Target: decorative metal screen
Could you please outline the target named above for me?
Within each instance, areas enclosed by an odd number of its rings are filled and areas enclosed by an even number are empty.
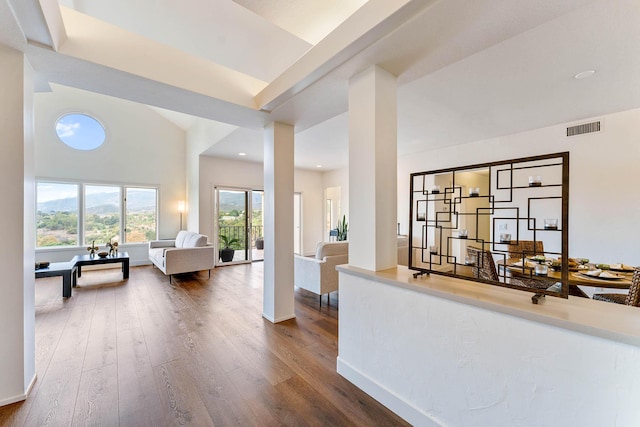
[[[568,210],[569,152],[553,154],[411,174],[409,268],[417,271],[414,276],[433,273],[464,278],[532,292],[539,296],[549,294],[566,298],[569,294],[568,275]]]

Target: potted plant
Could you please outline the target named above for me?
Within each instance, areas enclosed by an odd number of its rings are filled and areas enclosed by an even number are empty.
[[[258,236],[255,241],[256,249],[261,250],[265,249],[264,248],[264,241],[263,236]]]
[[[338,224],[336,228],[337,233],[336,240],[339,241],[345,241],[347,240],[348,228],[348,224],[346,221],[346,215],[343,215],[343,217],[342,221],[338,221]]]
[[[219,251],[219,255],[222,262],[229,262],[233,261],[235,249],[230,246],[234,245],[240,241],[236,238],[230,238],[222,233],[219,237],[221,245],[221,249]]]

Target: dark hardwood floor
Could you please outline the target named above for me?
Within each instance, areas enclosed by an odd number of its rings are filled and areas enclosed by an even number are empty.
[[[36,282],[36,366],[38,378],[29,398],[24,402],[0,407],[0,426],[58,426],[81,425],[110,426],[214,425],[267,426],[348,426],[407,425],[404,421],[336,373],[338,300],[335,294],[328,308],[324,297],[322,308],[318,308],[318,296],[296,289],[296,319],[274,325],[262,318],[262,263],[212,269],[210,280],[206,273],[176,276],[172,286],[162,273],[151,267],[132,267],[129,281],[122,281],[119,269],[85,271],[71,299],[62,299],[60,277],[40,279]]]

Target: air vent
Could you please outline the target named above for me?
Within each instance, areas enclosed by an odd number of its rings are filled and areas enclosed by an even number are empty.
[[[575,136],[589,133],[598,132],[601,130],[601,122],[599,121],[594,122],[573,126],[567,128],[567,137]]]

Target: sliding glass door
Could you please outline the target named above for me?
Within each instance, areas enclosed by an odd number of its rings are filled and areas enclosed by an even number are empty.
[[[214,191],[215,195],[214,224],[214,229],[218,237],[213,241],[217,244],[218,255],[216,264],[221,265],[251,262],[252,235],[251,230],[251,190],[215,187]]]
[[[264,192],[259,190],[235,188],[214,187],[214,229],[216,233],[214,240],[218,253],[216,264],[221,265],[252,262],[253,261],[264,261],[263,218]],[[301,234],[302,210],[301,193],[294,193],[294,253],[298,254],[302,253]]]

